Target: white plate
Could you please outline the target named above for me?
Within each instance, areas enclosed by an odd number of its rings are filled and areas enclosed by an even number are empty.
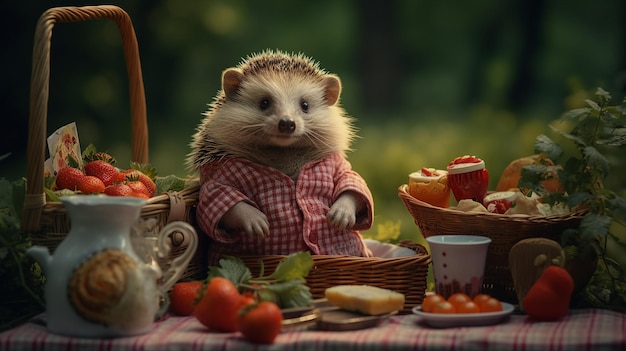
[[[514,306],[508,303],[501,302],[503,310],[498,312],[474,313],[458,314],[440,314],[421,312],[421,306],[417,306],[412,309],[413,313],[421,317],[421,320],[427,324],[434,327],[445,327],[468,326],[477,326],[494,324],[498,323],[513,312]]]

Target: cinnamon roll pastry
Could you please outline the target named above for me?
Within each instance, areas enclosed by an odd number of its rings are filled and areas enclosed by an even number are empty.
[[[151,285],[142,269],[135,259],[119,249],[107,249],[93,255],[81,264],[74,272],[70,280],[68,292],[70,303],[78,314],[89,321],[109,326],[123,328],[130,328],[139,327],[143,324],[150,323],[154,317],[153,313],[156,308],[156,300],[151,298],[146,299],[146,287]]]

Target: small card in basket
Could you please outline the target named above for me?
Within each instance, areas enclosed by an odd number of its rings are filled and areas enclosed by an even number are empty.
[[[45,163],[45,172],[48,174],[55,174],[59,169],[69,166],[68,158],[72,158],[76,161],[78,168],[82,168],[82,161],[80,144],[76,124],[77,123],[73,122],[58,129],[48,137],[47,141],[50,158]]]

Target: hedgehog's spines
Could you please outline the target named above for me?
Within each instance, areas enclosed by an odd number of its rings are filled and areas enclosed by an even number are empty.
[[[204,119],[197,128],[190,145],[191,149],[186,161],[189,170],[196,171],[204,164],[228,156],[235,156],[247,158],[255,162],[266,164],[286,172],[292,176],[306,162],[323,157],[332,152],[346,154],[355,135],[355,129],[352,124],[352,120],[339,105],[341,83],[340,78],[321,69],[318,63],[301,53],[290,54],[280,51],[266,50],[258,54],[252,54],[237,66],[224,70],[222,77],[222,86],[204,114]],[[259,94],[269,94],[292,113],[291,118],[299,119],[300,137],[292,143],[285,143],[279,139],[272,142],[275,132],[268,132],[268,123],[284,116],[285,110],[270,118],[258,108],[258,101],[248,100],[259,98]],[[316,104],[316,110],[310,114],[298,112],[300,102],[294,99],[293,91],[298,91]]]

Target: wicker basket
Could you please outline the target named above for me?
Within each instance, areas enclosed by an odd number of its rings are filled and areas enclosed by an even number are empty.
[[[402,241],[400,245],[415,250],[417,255],[397,258],[360,257],[337,255],[313,255],[314,266],[306,278],[307,283],[314,298],[323,298],[326,288],[338,285],[371,285],[396,291],[405,295],[404,309],[400,313],[411,313],[412,308],[422,303],[427,285],[427,274],[430,261],[430,256],[424,246],[408,241]],[[265,273],[274,271],[277,265],[285,256],[276,255],[268,256],[246,256],[240,257],[255,276],[259,274],[262,263]]]
[[[543,216],[511,216],[489,213],[471,213],[433,206],[415,198],[408,193],[408,185],[404,184],[399,187],[398,194],[417,225],[424,238],[435,235],[450,235],[461,234],[480,235],[488,237],[492,240],[489,249],[483,281],[483,291],[508,302],[516,303],[517,299],[509,266],[509,251],[514,244],[523,239],[537,237],[549,238],[558,242],[563,230],[577,227],[582,218],[583,212],[575,212],[567,215]]]
[[[99,19],[110,19],[116,23],[121,33],[129,81],[130,96],[132,160],[141,163],[148,163],[148,133],[145,96],[137,41],[132,23],[127,13],[118,6],[105,6],[63,7],[52,8],[43,13],[37,24],[34,41],[30,99],[29,124],[27,151],[27,179],[28,183],[21,224],[23,230],[30,234],[33,244],[47,246],[52,253],[69,231],[70,223],[63,204],[59,202],[47,202],[44,190],[44,166],[46,151],[47,115],[50,68],[50,52],[52,32],[55,23],[78,22]],[[194,186],[179,192],[172,192],[151,198],[141,212],[142,219],[156,218],[158,231],[170,221],[181,220],[192,222],[194,207],[197,201],[199,186]],[[181,279],[206,275],[200,248]],[[185,251],[181,244],[187,241],[172,239],[171,260]]]

